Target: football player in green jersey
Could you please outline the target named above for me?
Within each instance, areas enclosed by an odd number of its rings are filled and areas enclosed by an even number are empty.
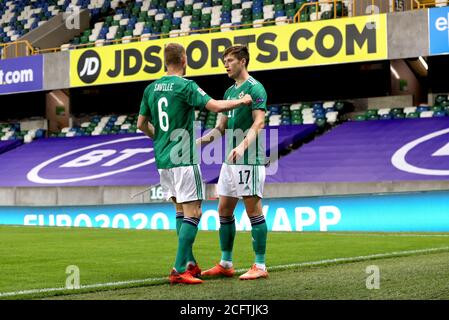
[[[244,203],[252,228],[253,249],[255,253],[255,262],[248,272],[239,277],[243,280],[249,280],[268,277],[265,262],[267,228],[262,209],[263,188],[265,179],[265,148],[260,135],[265,123],[265,118],[267,95],[263,85],[248,74],[249,53],[246,46],[233,46],[225,50],[223,57],[227,75],[236,82],[225,92],[224,99],[235,99],[246,94],[251,95],[253,102],[251,108],[243,107],[222,114],[217,126],[206,135],[198,140],[196,144],[206,144],[211,142],[211,138],[226,133],[226,159],[221,168],[218,184],[219,203],[218,207],[220,222],[219,236],[222,254],[220,263],[208,270],[203,272],[203,276],[234,276],[234,270],[232,260],[232,252],[236,229],[234,215],[234,211],[239,198],[243,198]],[[243,132],[241,139],[234,139]]]
[[[153,140],[156,163],[160,176],[160,181],[167,198],[172,200],[175,204],[177,209],[177,220],[178,248],[174,267],[169,277],[170,283],[180,283],[195,284],[203,282],[196,277],[201,276],[201,271],[193,255],[192,248],[196,236],[201,215],[201,202],[204,198],[204,191],[200,168],[196,159],[194,149],[195,145],[193,124],[195,107],[204,108],[216,112],[223,112],[231,110],[237,107],[251,105],[252,101],[250,95],[245,95],[238,99],[217,101],[208,96],[194,81],[183,78],[185,74],[187,63],[187,57],[184,47],[174,42],[166,46],[164,50],[164,57],[167,70],[167,75],[153,82],[145,89],[138,118],[138,128]]]

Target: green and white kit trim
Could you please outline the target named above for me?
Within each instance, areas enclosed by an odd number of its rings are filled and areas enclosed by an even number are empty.
[[[265,179],[265,166],[261,165],[229,165],[225,163],[222,166],[218,183],[218,195],[239,198],[246,196],[257,196],[263,199],[263,191]]]
[[[178,167],[167,169],[159,169],[160,181],[165,198],[168,200],[173,197],[175,197],[177,203],[181,203],[198,200],[205,200],[205,194],[204,185],[200,168],[198,164]]]

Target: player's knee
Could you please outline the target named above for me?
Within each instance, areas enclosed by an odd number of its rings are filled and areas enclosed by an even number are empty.
[[[250,217],[251,217],[259,215],[259,213],[256,207],[252,206],[245,206],[245,210],[249,218]]]
[[[231,210],[225,207],[220,207],[218,208],[219,216],[228,217],[233,215],[233,210]]]
[[[249,218],[258,216],[262,214],[262,211],[257,209],[258,208],[252,208],[250,209],[246,208],[246,211]]]
[[[202,213],[202,212],[201,208],[197,208],[199,209],[196,209],[192,211],[192,215],[194,218],[201,219]]]

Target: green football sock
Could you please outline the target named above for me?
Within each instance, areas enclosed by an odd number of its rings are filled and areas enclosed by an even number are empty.
[[[183,222],[184,215],[183,212],[177,212],[176,215],[176,228],[177,234],[179,237],[179,233]],[[191,249],[188,253],[187,258],[187,262],[194,262],[196,265],[196,261],[193,255],[193,251]]]
[[[180,229],[178,243],[178,247],[175,264],[175,269],[180,273],[185,272],[186,268],[186,264],[189,260],[189,255],[192,255],[192,247],[195,240],[198,229],[197,225],[200,219],[192,218],[187,218],[185,217],[182,225]]]
[[[179,237],[179,233],[183,222],[184,215],[183,212],[177,212],[176,215],[176,228],[177,234]]]
[[[234,239],[235,239],[236,229],[234,216],[229,217],[220,217],[220,226],[219,231],[220,245],[222,253],[221,260],[228,261],[232,262],[232,255]]]
[[[264,216],[262,215],[255,217],[250,217],[251,225],[252,223],[252,228],[251,232],[253,241],[253,249],[255,253],[255,263],[260,264],[265,264],[266,243],[267,237],[267,227]]]

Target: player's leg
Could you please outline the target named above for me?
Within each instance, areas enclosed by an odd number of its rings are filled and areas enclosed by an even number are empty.
[[[219,212],[220,226],[219,231],[220,245],[222,253],[220,264],[227,269],[231,269],[233,266],[232,259],[233,247],[236,231],[235,219],[234,215],[234,211],[238,201],[238,198],[225,196],[220,196],[219,201]]]
[[[160,179],[161,186],[165,197],[167,200],[171,199],[174,203],[177,210],[177,214],[183,210],[182,205],[177,203],[177,193],[175,180],[174,169],[159,169]],[[170,283],[186,283],[190,284],[201,283],[201,280],[193,278],[189,272],[185,272],[185,267],[178,270],[177,271],[176,266],[172,271],[169,276]],[[177,219],[177,232],[179,236],[179,234],[183,219]],[[181,222],[178,229],[178,220]],[[179,238],[178,240],[178,248],[179,246]]]
[[[184,217],[182,225],[180,229],[178,243],[178,252],[176,258],[175,265],[175,269],[179,272],[185,272],[190,265],[196,266],[196,262],[193,256],[193,244],[195,240],[198,230],[198,225],[200,220],[201,214],[201,201],[195,201],[182,204],[184,211]]]
[[[175,273],[172,272],[171,279],[171,283],[178,282],[191,284],[203,282],[199,279],[193,278],[192,274],[200,275],[201,271],[198,266],[193,256],[193,246],[198,230],[198,226],[201,216],[201,201],[204,197],[204,192],[202,184],[201,174],[199,170],[199,166],[187,166],[185,167],[174,168],[177,197],[177,202],[182,205],[184,216],[179,232],[178,243],[178,248],[174,267]],[[185,277],[181,280],[179,277]],[[189,265],[189,260],[192,260]]]
[[[175,206],[176,214],[176,230],[178,237],[179,235],[179,231],[181,227],[184,216],[184,214],[182,204],[178,203],[177,202],[175,197],[172,197],[171,199]]]
[[[178,237],[179,235],[180,229],[182,225],[184,217],[184,212],[183,205],[177,202],[176,198],[172,197],[171,199],[175,206],[176,214],[176,230]],[[192,268],[196,265],[196,261],[193,255],[193,252],[189,252],[188,256],[187,257],[187,262],[188,268],[189,270],[189,265],[191,269]],[[199,274],[197,270],[194,274],[196,276],[200,275],[201,271],[199,271]]]
[[[181,226],[184,215],[182,205],[177,202],[175,184],[174,178],[174,174],[173,170],[169,169],[159,169],[160,179],[160,183],[165,200],[171,200],[175,206],[176,216],[176,227],[177,235],[179,235],[179,230]]]
[[[182,187],[184,191],[186,189],[191,190],[189,194],[185,195],[184,200],[189,200],[193,199],[204,200],[205,198],[205,190],[203,182],[202,177],[201,169],[199,165],[194,165],[189,169],[192,174],[192,178],[187,180],[187,183],[184,183]],[[201,277],[201,270],[194,256],[193,249],[193,244],[189,250],[187,254],[187,269],[193,276],[197,277]],[[202,214],[201,209],[201,202],[200,200],[199,212],[193,215],[198,215],[198,224]]]
[[[218,209],[220,222],[219,237],[221,252],[221,260],[218,264],[202,273],[203,276],[225,276],[230,277],[234,275],[234,271],[232,259],[233,247],[236,232],[235,219],[233,214],[239,198],[224,196],[220,196]]]
[[[265,166],[249,166],[246,170],[250,170],[250,175],[248,179],[249,192],[244,192],[248,195],[243,195],[243,199],[246,211],[250,220],[252,229],[251,231],[252,239],[252,244],[255,255],[255,262],[251,269],[239,278],[243,280],[248,280],[267,277],[268,275],[265,262],[267,235],[267,227],[264,215],[263,216],[262,206],[263,186],[265,179]]]
[[[160,181],[162,189],[166,199],[170,199],[173,203],[175,207],[176,213],[176,230],[178,237],[179,235],[180,229],[182,225],[184,217],[184,212],[182,204],[178,202],[176,197],[177,193],[176,188],[176,178],[177,180],[176,174],[179,169],[160,169],[159,171],[160,177]],[[193,264],[197,264],[192,253],[187,258],[188,261],[192,261]]]
[[[232,169],[227,164],[223,164],[221,170],[218,183],[219,204],[218,209],[220,221],[219,236],[220,245],[222,254],[220,263],[202,273],[203,276],[233,276],[234,272],[232,261],[232,253],[236,229],[235,225],[234,212],[238,199],[236,195],[236,191],[232,175]]]
[[[265,257],[266,253],[267,229],[265,218],[262,212],[262,199],[257,196],[248,196],[244,198],[244,202],[247,213],[251,223],[252,231],[251,229],[252,240],[252,244],[255,255],[255,263],[248,272],[240,276],[240,280],[250,280],[260,278],[265,278],[269,275],[266,270]]]

